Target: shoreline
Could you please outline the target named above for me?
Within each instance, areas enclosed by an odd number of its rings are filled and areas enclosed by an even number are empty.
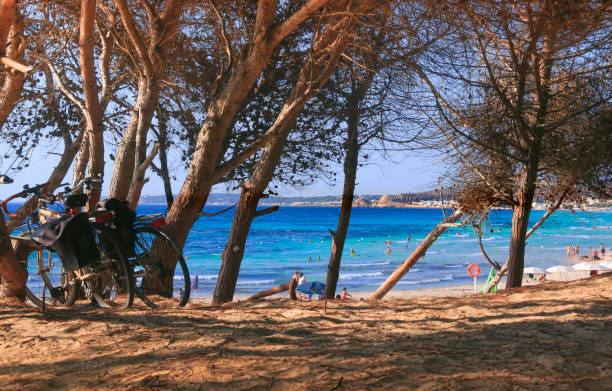
[[[430,297],[442,298],[467,296],[474,295],[481,295],[480,290],[486,285],[486,279],[482,278],[477,281],[477,292],[474,292],[474,288],[473,284],[460,284],[430,288],[412,289],[393,289],[386,294],[382,300],[399,299],[414,299]],[[523,287],[531,287],[550,283],[569,282],[587,279],[591,277],[589,271],[569,271],[571,272],[551,273],[545,273],[546,277],[545,281],[539,281],[527,278],[523,279]],[[352,301],[368,300],[375,291],[349,291]],[[192,296],[190,302],[196,304],[212,304],[212,295],[203,295],[201,296]],[[288,299],[288,291],[284,291],[258,300],[265,300]],[[251,295],[235,295],[232,302],[246,302]],[[506,278],[505,275],[498,284],[499,291],[505,290]],[[599,272],[600,275],[612,273],[612,270]],[[314,295],[310,302],[315,302],[320,301]],[[612,256],[607,256],[606,260],[612,260]],[[337,293],[341,292],[341,288],[337,288]],[[304,302],[309,302],[306,300],[298,300]]]
[[[375,209],[440,209],[440,206],[402,205],[376,205],[362,206],[352,206],[352,208]],[[264,207],[276,206],[285,207],[312,207],[335,208],[340,208],[342,204],[312,204],[308,205],[304,204],[296,205],[297,204],[274,203],[260,203],[259,206]],[[580,212],[601,212],[612,213],[612,207],[585,207],[577,211]],[[212,202],[207,204],[207,206],[215,206],[226,207],[234,205],[230,203],[222,203]],[[166,206],[167,204],[162,202],[158,203],[144,203],[142,202],[138,205],[147,206]],[[533,207],[532,210],[539,211],[545,211],[548,209],[541,207]],[[496,207],[495,210],[512,210],[510,207]],[[559,211],[565,211],[576,212],[574,209],[566,209],[560,208]],[[451,209],[452,205],[447,205],[444,209]]]

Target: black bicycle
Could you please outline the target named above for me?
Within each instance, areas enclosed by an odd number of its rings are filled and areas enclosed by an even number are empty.
[[[137,217],[134,225],[135,237],[134,253],[128,261],[134,281],[135,294],[145,303],[153,308],[157,307],[152,298],[153,293],[166,297],[178,297],[179,305],[183,306],[189,301],[191,288],[189,271],[187,265],[178,245],[169,233],[162,228],[165,224],[165,220],[162,214],[156,214]]]
[[[110,226],[115,215],[111,212],[105,211],[85,214],[79,210],[89,201],[86,195],[78,193],[83,187],[101,183],[101,179],[86,178],[73,188],[66,187],[63,192],[52,194],[45,192],[45,184],[32,187],[24,186],[24,190],[2,201],[2,208],[9,218],[15,216],[7,210],[7,202],[17,198],[27,198],[33,195],[39,197],[38,208],[11,238],[25,242],[34,249],[36,260],[35,266],[31,264],[29,256],[27,265],[29,276],[26,288],[26,297],[36,306],[55,305],[73,305],[81,292],[102,307],[108,308],[119,305],[130,307],[133,301],[134,290],[132,284],[131,270],[115,234]],[[55,211],[50,207],[58,201],[63,201],[63,208]],[[49,296],[44,295],[48,288]]]

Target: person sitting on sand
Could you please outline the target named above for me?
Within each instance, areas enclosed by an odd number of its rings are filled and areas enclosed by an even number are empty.
[[[295,300],[297,300],[296,289],[296,288],[298,284],[299,275],[299,271],[296,271],[294,275],[289,282],[289,291],[290,299]]]
[[[341,300],[345,301],[347,297],[352,297],[352,295],[347,293],[347,290],[345,286],[342,291]]]

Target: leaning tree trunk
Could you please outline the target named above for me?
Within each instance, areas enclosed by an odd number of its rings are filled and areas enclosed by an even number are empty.
[[[521,287],[523,276],[526,235],[529,223],[530,212],[532,208],[532,204],[535,193],[539,159],[539,146],[536,141],[531,146],[528,163],[523,166],[520,179],[518,197],[518,204],[513,207],[512,226],[508,263],[508,275],[506,288]]]
[[[360,147],[358,140],[358,127],[359,115],[357,107],[352,107],[350,113],[348,132],[348,136],[344,166],[344,184],[341,208],[336,231],[332,233],[332,246],[328,268],[324,294],[324,298],[329,299],[334,299],[336,291],[341,261],[345,242],[349,225],[354,194],[357,170],[358,158]]]
[[[94,59],[94,32],[96,8],[96,0],[81,0],[81,9],[79,33],[79,54],[81,73],[86,110],[85,116],[88,135],[90,144],[89,145],[90,158],[89,165],[89,177],[102,178],[104,173],[104,149],[103,130],[101,122],[101,116],[102,112],[98,97],[97,78]],[[88,188],[88,200],[87,209],[92,211],[100,199],[101,191],[101,185],[97,184]]]
[[[158,111],[159,130],[158,141],[160,145],[159,158],[160,165],[157,171],[158,175],[162,178],[167,206],[168,210],[171,207],[174,200],[168,166],[167,150],[168,146],[168,142],[167,123],[165,115],[158,106]]]
[[[568,186],[563,192],[555,204],[546,211],[546,212],[526,234],[526,239],[528,239],[534,231],[538,229],[547,219],[551,215],[560,208],[571,189],[571,186]],[[497,285],[508,270],[509,260],[508,258],[504,264],[495,276],[485,287],[483,291],[486,293],[490,293],[493,287]]]
[[[22,301],[25,300],[25,287],[28,276],[27,271],[23,264],[19,262],[11,243],[10,235],[5,224],[4,215],[0,211],[0,274],[2,277],[2,281],[0,285],[0,298],[13,297]]]
[[[463,211],[459,209],[436,226],[419,245],[411,255],[399,266],[377,290],[371,295],[369,299],[382,299],[399,281],[421,257],[423,257],[426,251],[448,227],[452,227],[454,223],[464,215]]]
[[[222,255],[222,263],[213,297],[213,305],[217,305],[232,301],[243,255],[247,238],[251,224],[255,216],[257,206],[263,192],[255,187],[253,189],[245,188],[242,192],[237,208],[235,212],[229,237]]]
[[[17,103],[22,90],[25,74],[15,69],[5,69],[5,75],[4,82],[0,90],[0,131],[7,118]],[[12,21],[0,21],[0,24],[8,23],[0,27],[0,30],[6,29],[9,44],[6,49],[6,56],[19,62],[23,62],[26,43],[23,37],[23,23],[21,15],[15,9]],[[4,55],[4,33],[0,31],[0,57]]]

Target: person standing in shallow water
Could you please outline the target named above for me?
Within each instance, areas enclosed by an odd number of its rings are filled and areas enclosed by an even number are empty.
[[[294,275],[290,281],[289,282],[289,291],[290,299],[295,300],[297,300],[296,289],[298,283],[299,275],[299,271],[296,271]]]

